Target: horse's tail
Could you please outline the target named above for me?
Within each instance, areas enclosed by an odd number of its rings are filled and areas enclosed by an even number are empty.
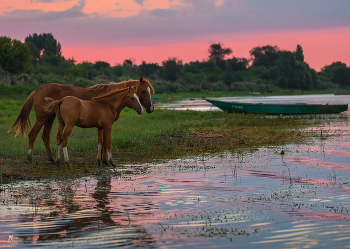
[[[23,136],[25,136],[28,129],[31,128],[30,117],[30,115],[33,105],[34,98],[37,91],[37,89],[30,94],[25,102],[22,106],[19,114],[12,126],[9,128],[8,132],[9,132],[16,126],[16,136],[19,134]]]
[[[59,108],[61,104],[63,99],[59,100],[55,100],[51,98],[47,97],[43,98],[49,103],[45,105],[44,104],[43,110],[48,113],[52,113],[55,112],[59,123],[63,123],[63,120],[61,116],[60,110]]]
[[[43,98],[49,103],[45,105],[44,104],[43,110],[44,108],[44,111],[48,113],[52,113],[55,112],[55,108],[62,103],[62,99],[60,100],[55,100],[51,98],[47,97]]]

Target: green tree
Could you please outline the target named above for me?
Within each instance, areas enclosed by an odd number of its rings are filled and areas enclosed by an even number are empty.
[[[88,78],[89,76],[89,72],[87,68],[87,67],[81,65],[83,64],[78,64],[78,65],[71,66],[67,71],[67,73],[72,75],[76,77],[81,77]]]
[[[321,73],[325,75],[328,79],[330,81],[337,84],[339,82],[334,82],[334,80],[338,77],[334,75],[337,74],[335,73],[339,74],[339,72],[345,71],[347,68],[346,64],[342,62],[338,61],[336,62],[331,63],[333,64],[327,65],[321,69]]]
[[[133,65],[133,61],[130,59],[125,59],[123,63],[123,66],[132,66]]]
[[[243,81],[243,78],[241,74],[237,72],[228,71],[223,74],[223,82],[228,86],[230,86],[232,82],[238,82]]]
[[[27,71],[29,69],[32,58],[30,50],[27,45],[18,40],[14,39],[13,40],[9,37],[3,36],[0,39],[0,65],[2,69],[14,74],[22,73]]]
[[[103,69],[111,67],[109,66],[111,65],[107,62],[103,61],[96,61],[94,65],[93,66],[96,70],[100,70]]]
[[[278,58],[277,67],[279,76],[278,81],[278,85],[283,88],[294,89],[302,89],[304,90],[315,89],[316,85],[315,84],[315,80],[313,76],[313,73],[307,64],[303,62],[297,60],[293,52],[287,51],[279,51],[278,54]]]
[[[211,61],[215,64],[217,65],[221,63],[220,62],[224,61],[226,55],[228,55],[232,53],[232,50],[229,48],[223,48],[221,43],[212,43],[209,48],[208,50],[209,54],[209,61]]]
[[[349,68],[339,67],[334,70],[334,73],[332,78],[332,82],[338,84],[342,87],[349,87],[350,85],[350,66]]]
[[[242,71],[247,69],[249,65],[249,60],[245,58],[243,58],[233,57],[232,59],[228,59],[227,62],[232,71]]]
[[[118,77],[122,76],[124,74],[124,70],[123,66],[119,65],[117,65],[113,67],[112,70],[113,74],[117,76]]]
[[[304,62],[304,56],[302,47],[298,44],[295,52],[294,53],[296,60],[301,61],[299,62]]]
[[[90,62],[85,61],[83,62],[78,64],[70,67],[68,68],[67,72],[72,75],[78,77],[82,77],[88,79],[92,79],[98,75],[98,73],[96,69],[94,69],[93,64]]]
[[[265,46],[259,47],[261,46],[255,47],[251,50],[250,51],[250,57],[251,55],[253,61],[252,65],[255,66],[263,66],[267,68],[273,67],[275,64],[277,60],[277,52],[279,51],[279,47],[275,46],[267,45]]]
[[[32,35],[30,35],[25,38],[25,43],[27,44],[31,51],[33,58],[33,63],[36,64],[40,63],[43,56],[53,56],[60,57],[62,56],[61,51],[61,44],[53,37],[52,33],[44,33],[39,35],[35,33]]]
[[[144,60],[140,66],[139,64],[139,68],[141,75],[143,75],[145,77],[150,77],[152,75],[159,74],[160,70],[160,66],[156,63],[146,63]]]
[[[177,58],[170,58],[167,60],[162,62],[163,67],[162,68],[162,75],[165,80],[167,80],[175,82],[179,75],[180,71],[181,70],[183,66],[182,64],[182,60],[178,60]]]
[[[201,67],[201,63],[198,60],[194,62],[191,62],[184,64],[183,70],[186,72],[190,72],[191,73],[196,74],[201,72],[200,65]]]

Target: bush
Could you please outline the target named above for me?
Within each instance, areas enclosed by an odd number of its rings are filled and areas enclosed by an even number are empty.
[[[316,89],[324,89],[333,88],[333,86],[332,82],[327,81],[317,80],[316,87]]]
[[[212,84],[214,83],[208,82],[203,82],[201,85],[201,90],[205,90],[210,91],[212,90]]]
[[[274,83],[274,81],[270,80],[257,80],[256,85],[256,90],[254,91],[264,92],[273,91],[276,87]]]
[[[83,78],[79,78],[74,82],[74,86],[85,88],[86,88],[92,85],[90,80]]]
[[[109,83],[109,81],[104,79],[96,78],[95,79],[91,80],[85,78],[75,77],[72,75],[66,75],[62,76],[51,74],[38,74],[36,75],[32,75],[30,76],[28,81],[30,86],[36,88],[42,85],[48,84],[51,83],[56,83],[66,85],[70,85],[82,87],[87,87],[91,86],[95,84],[104,83]]]
[[[171,82],[172,83],[168,83],[167,86],[168,89],[166,89],[170,92],[176,93],[181,92],[186,92],[187,90],[187,88],[179,83],[175,83]]]
[[[199,85],[198,85],[190,84],[192,85],[188,85],[188,87],[187,87],[189,91],[194,92],[201,91],[201,89]]]
[[[218,82],[213,84],[212,86],[212,90],[215,91],[225,91],[227,88],[225,83],[221,81]]]
[[[156,81],[152,81],[151,83],[156,93],[164,93],[166,92],[165,81],[161,80],[154,80]]]
[[[258,88],[256,84],[252,82],[233,82],[230,86],[230,90],[233,91],[257,91]]]
[[[2,84],[0,84],[0,96],[11,98],[22,98],[28,96],[31,92],[35,90],[36,89],[32,87],[28,87],[21,85],[15,85],[8,87]]]

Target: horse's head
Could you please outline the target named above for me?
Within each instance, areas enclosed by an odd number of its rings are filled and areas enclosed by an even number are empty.
[[[148,80],[148,78],[145,79],[141,76],[139,80],[140,83],[137,89],[137,94],[139,98],[141,103],[146,109],[147,113],[152,113],[154,109],[152,98],[152,94],[154,93],[154,90],[152,86]]]
[[[130,86],[126,96],[125,97],[125,102],[126,106],[130,108],[135,110],[137,113],[139,115],[143,113],[143,108],[141,104],[138,96],[137,95],[135,90],[131,87]]]

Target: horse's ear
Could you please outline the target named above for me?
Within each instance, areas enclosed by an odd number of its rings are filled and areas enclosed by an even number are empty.
[[[147,77],[144,79],[147,81],[149,81],[149,78]]]
[[[139,81],[141,84],[143,81],[143,76],[140,76]]]

